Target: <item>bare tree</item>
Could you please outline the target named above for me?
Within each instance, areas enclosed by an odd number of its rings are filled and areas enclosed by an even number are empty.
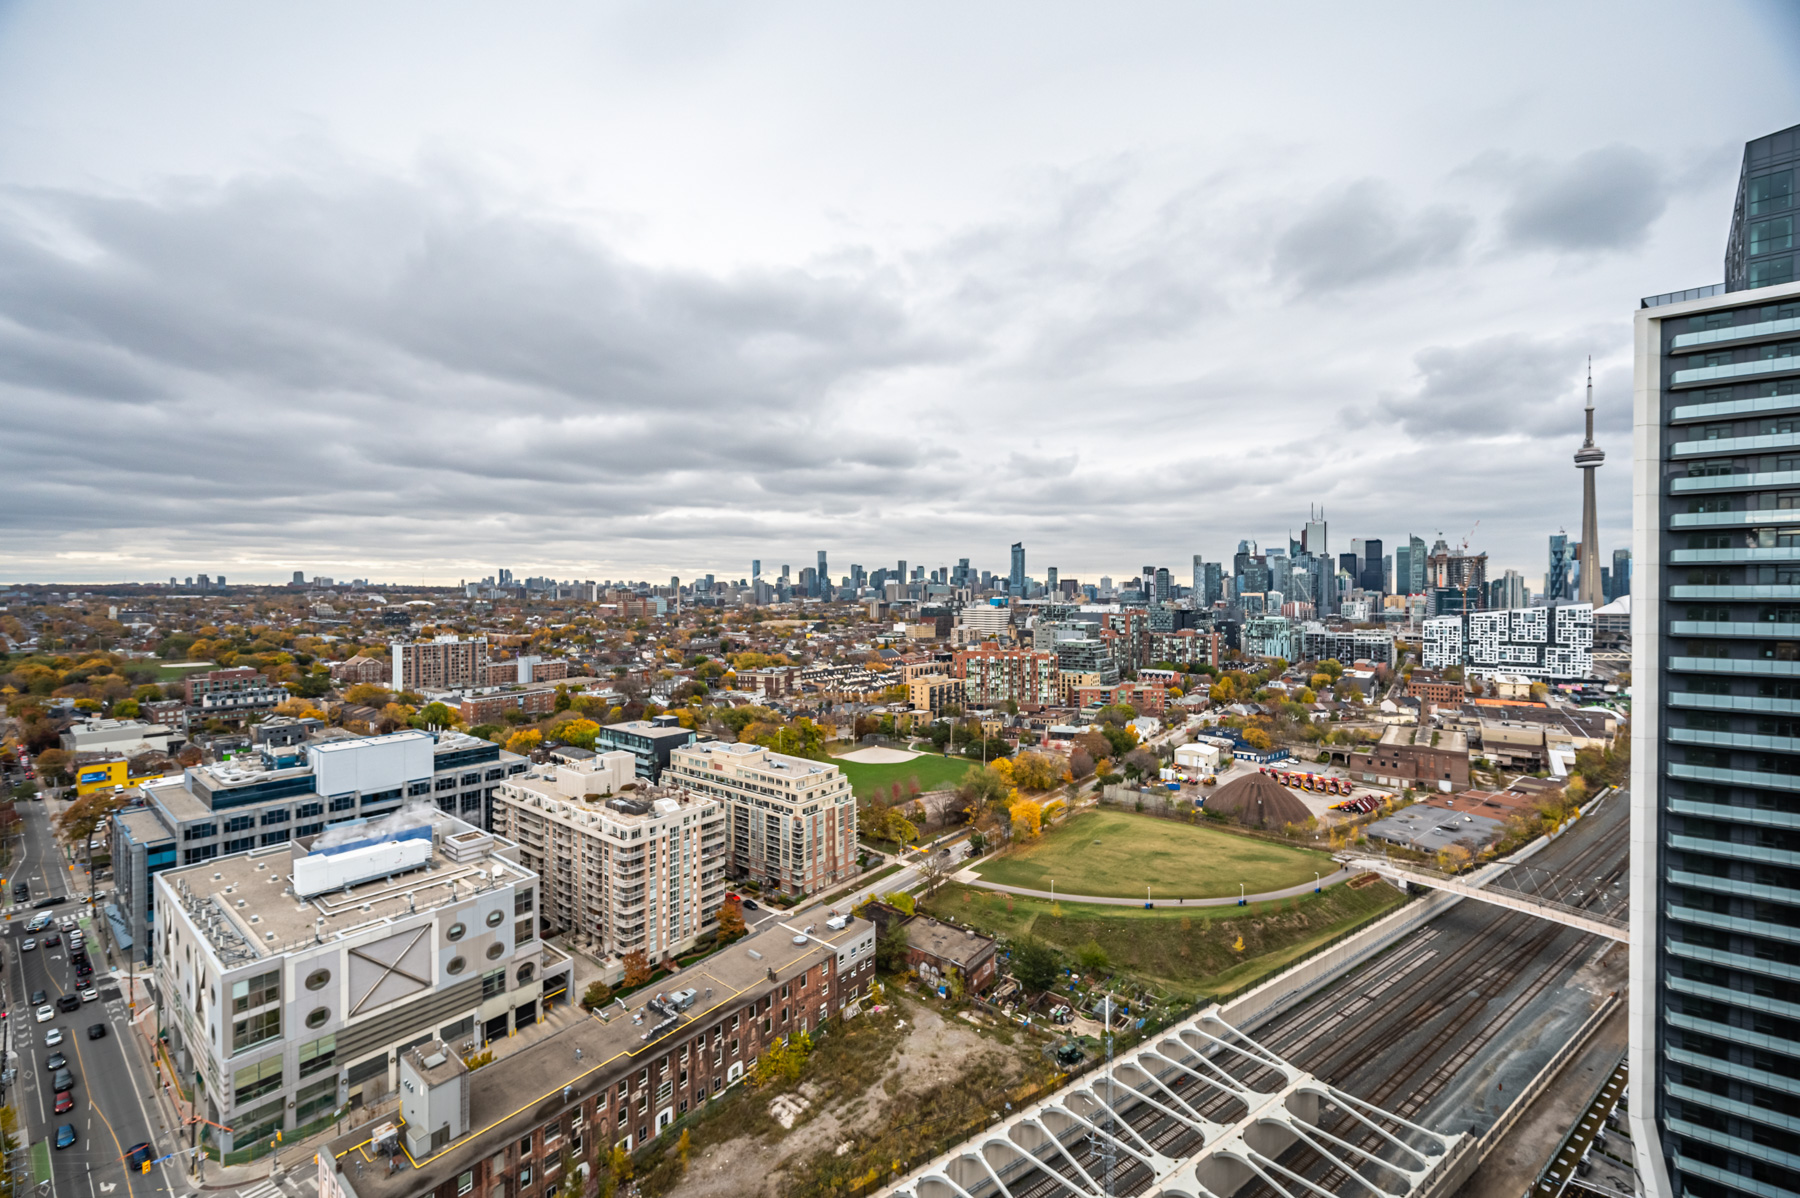
[[[929,899],[947,878],[955,872],[955,867],[948,849],[940,849],[928,854],[914,867],[924,882],[924,898]]]

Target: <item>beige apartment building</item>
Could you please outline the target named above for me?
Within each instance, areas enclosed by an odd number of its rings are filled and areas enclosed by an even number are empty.
[[[488,645],[485,637],[462,639],[452,635],[444,635],[427,642],[391,642],[392,685],[396,691],[417,691],[477,688],[487,685]]]
[[[754,881],[766,888],[802,895],[851,879],[857,873],[857,813],[850,782],[836,765],[773,752],[762,746],[737,743],[704,742],[674,748],[662,780],[721,802],[728,813],[731,875]]]
[[[636,777],[633,755],[618,750],[577,765],[542,766],[508,779],[495,793],[494,829],[519,846],[520,860],[541,877],[540,914],[550,927],[566,931],[606,961],[609,982],[617,982],[626,954],[640,949],[652,963],[685,952],[715,921],[724,899],[728,859],[726,811],[719,801],[673,788],[651,787]]]

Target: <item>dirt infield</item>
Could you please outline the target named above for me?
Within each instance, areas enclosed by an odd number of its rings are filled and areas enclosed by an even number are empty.
[[[863,764],[893,764],[912,760],[921,755],[912,751],[883,747],[868,747],[839,755],[836,760],[853,762]]]

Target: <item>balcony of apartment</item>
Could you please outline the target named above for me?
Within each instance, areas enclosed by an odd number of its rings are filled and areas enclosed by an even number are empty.
[[[1750,360],[1675,370],[1668,381],[1670,389],[1698,386],[1719,381],[1766,377],[1778,374],[1800,371],[1800,356],[1791,351],[1787,354]]]
[[[1667,730],[1667,738],[1671,743],[1718,747],[1745,750],[1758,750],[1800,753],[1800,738],[1780,736],[1772,736],[1700,729],[1671,728]]]
[[[1670,902],[1665,907],[1665,914],[1671,919],[1707,928],[1729,931],[1792,944],[1800,944],[1800,928],[1756,919],[1725,915]]]
[[[1749,826],[1800,830],[1800,812],[1771,808],[1716,803],[1684,798],[1675,798],[1667,800],[1667,809],[1673,813],[1737,823]]]
[[[1667,776],[1678,779],[1729,785],[1749,786],[1781,791],[1800,792],[1800,776],[1731,768],[1670,763],[1666,768]]]
[[[1680,584],[1669,587],[1670,598],[1677,600],[1695,600],[1706,599],[1741,602],[1750,602],[1774,600],[1800,600],[1800,585],[1788,584],[1697,585],[1691,584]],[[1795,481],[1800,484],[1800,475]]]
[[[1792,563],[1800,561],[1800,544],[1794,545],[1760,547],[1675,549],[1668,552],[1669,563],[1676,564]]]
[[[1664,949],[1671,955],[1752,973],[1757,973],[1790,981],[1800,981],[1800,965],[1772,957],[1754,956],[1676,940],[1665,940]]]
[[[1800,624],[1759,621],[1731,621],[1711,622],[1679,620],[1669,622],[1670,635],[1734,638],[1800,638]]]
[[[1668,446],[1668,457],[1673,458],[1758,453],[1800,446],[1800,434],[1788,433],[1769,433],[1753,435],[1715,438],[1676,442]]]
[[[1730,474],[1677,477],[1670,480],[1670,491],[1674,494],[1703,491],[1738,489],[1750,487],[1782,487],[1800,484],[1800,471],[1765,471]]]
[[[1800,409],[1800,393],[1779,396],[1766,396],[1679,406],[1671,410],[1669,420],[1674,423],[1720,420],[1781,413]]]
[[[1776,678],[1800,678],[1800,662],[1779,660],[1672,656],[1667,659],[1667,669],[1679,673],[1705,673]]]
[[[1667,840],[1671,848],[1717,857],[1754,863],[1800,868],[1800,852],[1781,850],[1760,845],[1672,833]]]
[[[1698,873],[1673,868],[1667,875],[1671,884],[1744,898],[1776,902],[1800,907],[1800,889],[1754,883],[1739,879]]]

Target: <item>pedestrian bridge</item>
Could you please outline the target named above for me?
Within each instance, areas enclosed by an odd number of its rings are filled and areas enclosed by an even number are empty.
[[[1013,1114],[925,1166],[889,1192],[895,1198],[1099,1198],[1109,1195],[1146,1195],[1150,1198],[1226,1198],[1254,1181],[1287,1198],[1355,1192],[1402,1197],[1421,1193],[1441,1178],[1465,1136],[1438,1134],[1342,1092],[1284,1060],[1225,1021],[1212,1007],[1146,1041],[1032,1106]],[[1300,1143],[1313,1150],[1309,1167],[1279,1159]]]
[[[1585,932],[1629,944],[1629,930],[1627,924],[1595,916],[1593,912],[1541,897],[1503,888],[1472,884],[1463,880],[1415,871],[1388,859],[1352,856],[1340,858],[1348,869],[1378,873],[1403,888],[1406,882],[1447,892],[1563,924]]]

